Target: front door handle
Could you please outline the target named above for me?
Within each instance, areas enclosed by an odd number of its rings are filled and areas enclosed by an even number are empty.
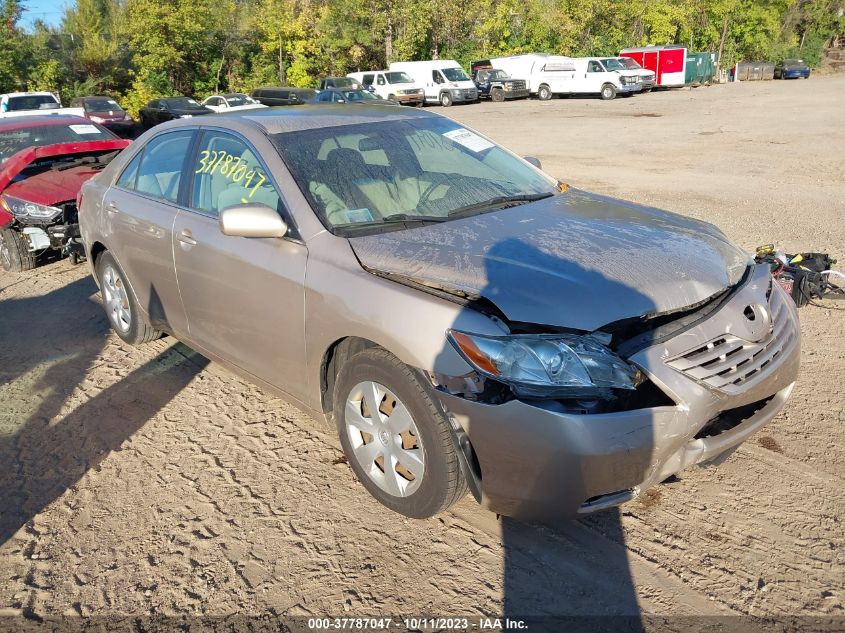
[[[112,199],[111,201],[109,201],[107,205],[107,209],[109,213],[117,213],[121,212],[117,205]]]
[[[185,229],[180,232],[178,236],[178,240],[184,244],[191,245],[196,245],[197,241],[193,237],[191,231],[187,229]]]

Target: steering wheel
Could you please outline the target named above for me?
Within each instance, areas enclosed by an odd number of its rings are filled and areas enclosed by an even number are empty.
[[[469,180],[469,177],[453,173],[443,173],[431,172],[425,176],[434,175],[432,183],[424,190],[419,199],[416,208],[427,206],[430,197],[439,186],[445,185],[450,187],[455,184]]]

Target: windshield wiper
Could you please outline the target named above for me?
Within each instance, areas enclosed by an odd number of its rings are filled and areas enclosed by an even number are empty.
[[[489,199],[485,201],[457,208],[449,212],[449,218],[465,216],[478,211],[491,210],[497,208],[536,201],[550,197],[554,195],[551,191],[546,193],[528,194],[523,194],[507,196],[500,196]]]
[[[406,226],[412,224],[429,224],[447,221],[449,218],[441,216],[426,216],[401,213],[386,216],[379,220],[375,220],[362,222],[354,222],[338,225],[334,227],[345,230],[354,230],[371,228],[383,226],[388,226],[401,225]]]

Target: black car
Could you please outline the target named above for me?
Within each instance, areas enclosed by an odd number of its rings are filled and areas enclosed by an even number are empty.
[[[340,103],[353,104],[376,105],[400,105],[396,102],[391,100],[384,99],[367,90],[359,89],[330,88],[319,91],[308,103]]]
[[[295,105],[309,102],[317,94],[316,90],[307,88],[285,87],[265,87],[252,90],[250,95],[253,99],[266,106],[274,106]]]
[[[525,80],[510,78],[504,70],[492,68],[488,62],[471,62],[471,76],[478,89],[479,100],[488,98],[496,102],[513,99],[529,98],[530,93]]]
[[[169,98],[154,99],[139,110],[142,127],[146,130],[158,124],[175,119],[211,114],[215,112],[192,99],[187,97],[173,97]]]

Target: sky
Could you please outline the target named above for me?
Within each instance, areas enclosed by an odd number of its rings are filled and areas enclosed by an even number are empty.
[[[73,0],[23,0],[22,4],[25,10],[20,24],[26,29],[30,29],[34,23],[39,19],[52,26],[57,26],[60,22],[65,7],[73,4]]]

